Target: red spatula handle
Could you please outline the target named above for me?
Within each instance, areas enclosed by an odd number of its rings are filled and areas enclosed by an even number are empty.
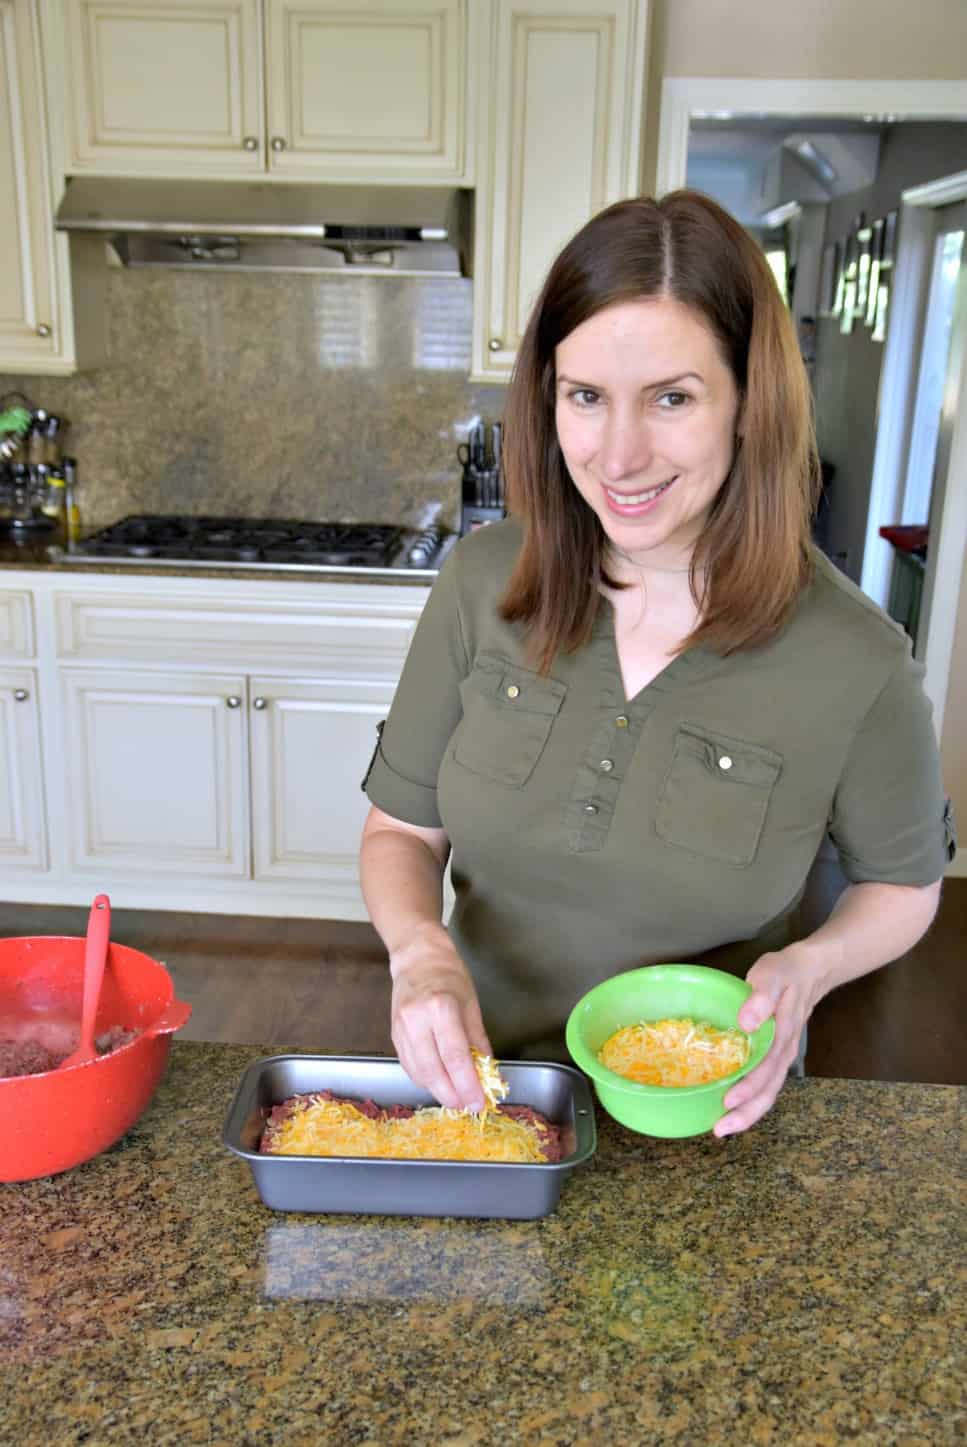
[[[99,894],[92,904],[86,936],[80,1044],[85,1050],[93,1051],[95,1022],[110,937],[111,913],[109,896]]]

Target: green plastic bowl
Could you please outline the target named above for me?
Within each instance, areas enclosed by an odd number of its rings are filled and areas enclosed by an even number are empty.
[[[669,963],[638,968],[612,977],[592,989],[577,1002],[567,1021],[566,1044],[576,1064],[592,1079],[600,1103],[607,1113],[631,1130],[656,1137],[679,1138],[709,1132],[725,1112],[724,1097],[733,1084],[762,1061],[776,1033],[774,1018],[770,1018],[751,1034],[750,1058],[743,1067],[716,1081],[693,1086],[671,1087],[637,1084],[608,1069],[597,1059],[597,1051],[616,1030],[637,1022],[688,1016],[723,1029],[738,1027],[737,1013],[753,989],[742,979],[706,966]]]

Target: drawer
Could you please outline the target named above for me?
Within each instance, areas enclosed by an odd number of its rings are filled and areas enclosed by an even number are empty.
[[[0,590],[0,658],[20,658],[33,657],[35,651],[32,595],[26,591]]]
[[[55,604],[58,654],[69,660],[132,660],[140,663],[173,662],[183,665],[214,663],[263,668],[297,669],[311,674],[321,669],[354,674],[398,674],[424,602],[422,594],[409,603],[386,604],[360,599],[353,588],[345,588],[345,601],[320,603],[284,601],[252,604],[226,600],[200,601],[177,596],[97,595],[82,591],[58,592]]]

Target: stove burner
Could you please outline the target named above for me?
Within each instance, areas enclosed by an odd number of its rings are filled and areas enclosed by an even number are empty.
[[[378,524],[319,523],[291,520],[261,520],[198,516],[141,515],[128,517],[90,537],[78,549],[87,557],[251,563],[261,565],[298,564],[324,566],[384,568],[392,566],[425,566],[443,539],[435,528],[417,539],[412,557],[403,549],[409,531],[400,525]]]

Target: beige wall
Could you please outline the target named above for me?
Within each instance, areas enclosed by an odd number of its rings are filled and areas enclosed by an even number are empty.
[[[654,184],[662,80],[667,76],[773,78],[958,80],[967,76],[967,0],[821,0],[653,0],[648,90],[643,157],[643,189],[650,190]]]
[[[642,184],[645,191],[653,190],[656,169],[662,81],[668,76],[769,78],[967,80],[967,0],[802,0],[653,0],[647,97],[643,139]],[[965,561],[942,747],[945,783],[953,798],[965,843],[955,872],[967,874],[967,565]]]

